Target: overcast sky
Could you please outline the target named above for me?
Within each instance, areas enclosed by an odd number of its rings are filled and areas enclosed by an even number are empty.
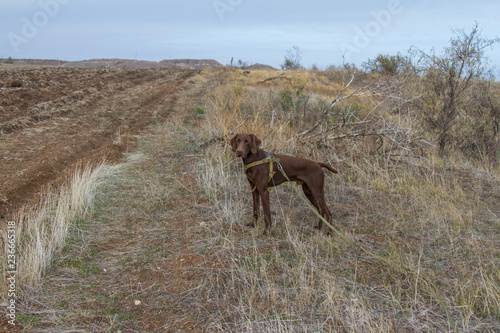
[[[433,47],[439,52],[448,45],[454,29],[463,29],[468,33],[477,21],[484,37],[492,38],[500,35],[500,0],[447,0],[443,1],[377,0],[346,1],[326,0],[295,1],[291,0],[46,0],[0,0],[0,57],[81,60],[96,58],[121,58],[159,61],[165,59],[188,58],[211,58],[228,65],[232,57],[251,63],[264,63],[280,68],[287,50],[297,45],[302,51],[302,64],[308,68],[315,64],[320,68],[342,64],[344,55],[346,62],[359,64],[380,54],[405,53],[413,45],[427,52]],[[500,67],[500,43],[486,53],[493,66]]]

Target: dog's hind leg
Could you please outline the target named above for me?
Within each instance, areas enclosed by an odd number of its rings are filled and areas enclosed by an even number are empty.
[[[322,208],[321,207],[320,202],[313,194],[308,185],[304,183],[302,186],[303,191],[305,195],[311,203],[322,216],[323,216]],[[320,230],[322,227],[323,222],[320,218],[318,224],[315,228],[316,229]]]

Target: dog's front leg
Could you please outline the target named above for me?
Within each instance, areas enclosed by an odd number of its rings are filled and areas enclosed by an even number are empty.
[[[260,194],[264,213],[265,227],[263,234],[264,236],[268,233],[271,226],[270,201],[269,194],[269,190],[266,186],[266,188],[262,190]]]
[[[251,184],[253,191],[252,190],[253,205],[253,215],[254,221],[247,224],[247,226],[252,227],[252,228],[256,226],[259,217],[260,203],[260,198],[259,193],[253,184],[252,182]]]

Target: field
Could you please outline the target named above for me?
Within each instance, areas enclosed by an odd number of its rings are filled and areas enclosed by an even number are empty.
[[[0,168],[0,215],[4,218],[22,204],[36,200],[41,189],[51,183],[60,184],[67,171],[73,169],[76,164],[84,164],[89,161],[100,161],[103,157],[112,162],[121,158],[122,154],[135,146],[137,134],[148,126],[166,121],[175,103],[176,93],[196,71],[178,70],[89,69],[52,67],[21,67],[5,65],[0,68],[0,131],[1,135],[0,148],[1,163]]]
[[[11,182],[4,194],[4,214],[17,223],[18,255],[16,327],[10,326],[4,313],[0,322],[7,331],[56,332],[497,332],[500,328],[500,171],[456,151],[444,157],[437,152],[433,133],[427,133],[409,108],[392,105],[380,92],[393,96],[396,90],[385,77],[341,69],[322,71],[244,71],[228,68],[199,71],[164,69],[90,69],[35,67],[3,68],[2,106],[2,181]],[[334,213],[333,236],[313,228],[318,219],[302,201],[296,185],[282,185],[271,193],[273,224],[270,235],[262,237],[262,222],[254,230],[245,226],[251,219],[251,190],[229,144],[230,137],[237,132],[253,132],[263,140],[263,149],[327,162],[340,171],[337,175],[326,173],[327,202]],[[6,258],[2,257],[3,272],[7,277]],[[14,172],[20,163],[25,170]],[[105,155],[109,163],[100,164]]]

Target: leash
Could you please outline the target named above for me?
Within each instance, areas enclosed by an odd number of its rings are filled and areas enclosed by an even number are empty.
[[[350,238],[338,230],[323,217],[319,212],[301,192],[296,187],[295,189],[298,195],[310,210],[338,236],[348,244],[353,247],[358,249],[370,256],[384,263],[395,270],[400,270],[402,269],[406,272],[412,272],[411,268],[406,265],[400,267],[391,260],[382,256],[378,255],[362,246],[357,244]],[[266,152],[266,158],[260,161],[249,164],[244,167],[245,173],[252,167],[268,163],[270,164],[269,183],[276,172],[273,171],[273,163],[276,162],[279,170],[287,181],[291,183],[291,181],[283,169],[279,158],[277,158],[271,153]],[[449,323],[454,332],[458,332],[456,325],[452,317],[448,307],[444,301],[433,279],[425,276],[421,276],[419,277],[430,285],[438,301],[445,313]],[[253,182],[248,176],[247,174],[248,179]],[[255,191],[256,185],[252,191]]]
[[[363,251],[380,260],[387,262],[387,259],[379,256],[363,248],[338,230],[326,220],[310,202],[300,191],[296,189],[296,191],[301,199],[317,217],[321,219],[331,230],[349,244]],[[292,182],[284,171],[280,162],[280,159],[275,157],[272,153],[266,152],[266,157],[264,159],[244,166],[245,174],[251,168],[260,165],[264,164],[269,163],[270,167],[269,177],[268,182],[271,181],[275,173],[273,170],[273,163],[276,162],[278,169],[284,177],[288,182]],[[252,191],[252,192],[256,190],[256,185]],[[248,176],[247,174],[248,179],[253,182]]]

